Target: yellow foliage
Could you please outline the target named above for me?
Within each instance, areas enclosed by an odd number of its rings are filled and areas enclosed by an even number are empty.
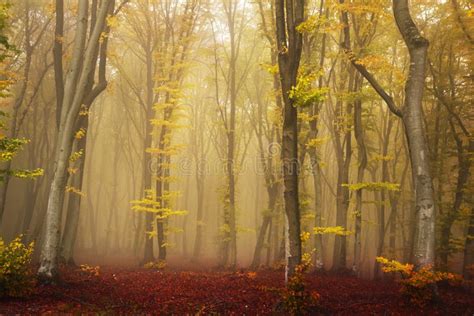
[[[81,271],[89,275],[90,276],[94,276],[96,277],[100,275],[100,266],[91,266],[86,264],[82,264],[81,266],[80,264],[80,271]]]
[[[86,105],[81,105],[80,111],[79,114],[81,116],[86,116],[90,115],[91,112],[90,111]]]
[[[313,233],[316,234],[334,234],[340,236],[347,236],[352,234],[354,232],[345,229],[344,227],[340,226],[328,226],[326,227],[314,227],[313,229]]]
[[[165,268],[166,268],[167,265],[165,261],[158,261],[156,262],[149,262],[144,264],[144,268],[149,269],[157,270],[161,270]]]
[[[75,134],[75,139],[79,139],[83,138],[86,134],[86,132],[84,128],[80,128]]]
[[[108,33],[106,32],[101,32],[99,39],[99,43],[101,43],[101,45],[108,36]]]
[[[33,279],[29,266],[31,262],[34,246],[33,242],[28,245],[24,245],[21,241],[21,236],[19,236],[6,245],[1,237],[0,240],[0,297],[7,296],[17,297],[26,295],[31,291]]]
[[[398,272],[402,274],[403,275],[410,275],[413,271],[414,266],[410,264],[403,264],[395,260],[390,260],[386,258],[382,257],[376,257],[376,261],[382,264],[382,271],[387,273],[394,272]]]
[[[324,144],[329,140],[329,137],[323,137],[321,138],[315,138],[309,139],[307,143],[306,142],[306,147],[309,148],[315,148]]]
[[[301,232],[300,237],[302,243],[307,242],[310,238],[311,234],[308,232]]]
[[[313,314],[315,308],[319,305],[320,297],[319,293],[315,292],[311,292],[307,290],[304,278],[304,275],[310,266],[304,261],[296,267],[293,276],[291,276],[285,289],[280,292],[282,307],[285,313],[292,315],[300,315]]]
[[[118,20],[117,16],[113,15],[114,16],[111,15],[107,16],[106,20],[107,24],[110,28],[113,28],[118,26]]]
[[[457,283],[462,280],[461,276],[452,273],[446,272],[435,271],[432,266],[425,266],[418,270],[415,270],[413,264],[403,264],[395,260],[390,260],[383,257],[377,257],[376,261],[382,265],[382,271],[389,273],[395,272],[401,274],[402,278],[400,282],[402,286],[402,293],[408,297],[412,303],[421,307],[435,298],[435,294],[432,286],[441,281],[445,281]]]
[[[69,158],[70,163],[71,162],[74,162],[80,159],[83,155],[83,151],[84,152],[81,148],[81,150],[74,152],[73,152]]]
[[[70,186],[66,186],[66,192],[73,193],[78,195],[82,197],[85,197],[85,194],[80,190],[74,187]]]
[[[344,184],[342,184],[343,187],[347,187],[352,191],[356,191],[364,189],[370,191],[388,190],[389,191],[400,191],[400,184],[387,182],[363,182],[365,183]]]
[[[155,230],[151,231],[147,231],[146,234],[148,235],[149,239],[151,239],[157,236],[157,231]]]

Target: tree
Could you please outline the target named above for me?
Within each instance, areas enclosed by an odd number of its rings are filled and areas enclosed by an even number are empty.
[[[8,138],[4,139],[7,143],[3,143],[3,147],[7,145],[9,138],[12,142],[12,150],[16,151],[24,141],[20,140],[18,136],[26,114],[31,106],[45,75],[52,64],[45,63],[37,81],[32,83],[32,71],[33,56],[49,26],[51,19],[41,15],[35,17],[35,8],[32,8],[30,1],[26,1],[24,6],[20,7],[24,21],[23,25],[24,39],[18,51],[14,46],[10,44],[6,35],[2,35],[2,55],[0,59],[2,63],[6,61],[5,58],[12,54],[20,53],[24,55],[24,63],[22,66],[23,78],[18,81],[18,90],[15,96],[8,126],[3,126]],[[12,159],[2,159],[2,168],[1,172],[2,180],[0,184],[0,223],[1,223],[5,207],[10,180],[10,176],[18,174],[15,170],[11,170]],[[6,31],[9,5],[3,4],[1,8],[3,20],[0,31],[2,34]],[[32,97],[28,101],[28,88],[33,85]],[[12,64],[15,64],[15,59],[12,58]],[[3,116],[6,114],[2,111]]]
[[[413,181],[415,188],[416,221],[417,225],[415,239],[414,260],[418,268],[434,265],[435,215],[436,202],[434,197],[431,172],[429,166],[428,148],[425,139],[423,125],[422,100],[424,87],[427,50],[429,43],[420,33],[410,14],[408,0],[393,0],[393,12],[397,26],[410,54],[410,66],[408,74],[408,79],[405,85],[405,96],[402,109],[398,108],[393,99],[384,89],[365,66],[361,64],[351,51],[349,32],[349,22],[347,11],[342,11],[345,38],[343,47],[351,60],[353,66],[360,72],[387,104],[390,110],[402,119],[404,126],[409,149]],[[341,4],[345,0],[340,0]]]
[[[55,150],[55,161],[54,172],[49,195],[46,217],[45,238],[41,251],[40,266],[38,270],[38,277],[45,282],[55,282],[59,276],[58,271],[59,239],[61,208],[62,208],[67,180],[67,170],[69,158],[71,154],[75,131],[74,132],[75,123],[84,100],[91,73],[94,69],[97,61],[97,52],[100,44],[99,40],[106,24],[107,14],[114,5],[114,0],[104,0],[99,7],[92,32],[87,40],[88,5],[88,1],[84,0],[79,2],[78,15],[78,23],[76,29],[72,60],[68,69],[64,83],[64,95],[60,110],[61,111],[59,129],[57,135],[57,142]]]
[[[304,0],[298,0],[294,1],[288,0],[277,0],[274,7],[275,13],[276,33],[278,53],[278,61],[282,93],[284,103],[283,116],[282,147],[282,160],[283,168],[285,209],[288,227],[287,234],[287,273],[291,276],[294,272],[296,267],[301,261],[300,217],[298,189],[298,143],[297,110],[294,99],[289,96],[296,83],[302,50],[302,34],[297,31],[297,26],[304,21]]]

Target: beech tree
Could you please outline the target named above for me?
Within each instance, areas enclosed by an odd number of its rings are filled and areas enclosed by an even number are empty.
[[[94,69],[97,59],[97,53],[100,43],[99,39],[106,25],[107,14],[114,5],[114,0],[104,0],[98,9],[96,20],[92,32],[87,40],[87,26],[89,19],[88,1],[80,0],[78,11],[78,23],[76,28],[73,55],[64,83],[64,95],[60,109],[60,122],[57,137],[58,141],[55,150],[55,159],[54,174],[48,199],[46,218],[46,231],[44,243],[41,250],[41,261],[38,273],[39,277],[46,282],[51,282],[58,278],[58,262],[61,207],[63,203],[67,179],[67,170],[69,158],[72,153],[72,146],[75,132],[74,127],[82,104],[86,95],[86,91],[91,73]]]
[[[284,103],[283,116],[282,147],[282,160],[283,168],[285,209],[287,221],[288,229],[286,234],[288,241],[286,256],[287,260],[287,271],[289,275],[293,274],[297,265],[301,262],[300,218],[298,188],[298,174],[299,170],[298,161],[298,141],[297,110],[294,99],[289,96],[296,83],[302,50],[302,34],[296,29],[299,24],[303,22],[304,16],[304,1],[300,0],[292,1],[279,0],[274,4],[275,16],[279,71],[281,83],[282,95]]]
[[[58,262],[69,264],[108,264],[115,258],[152,269],[161,269],[166,265],[210,265],[229,270],[287,266],[288,277],[299,267],[348,273],[365,278],[381,278],[388,259],[414,265],[413,274],[430,267],[434,273],[455,272],[472,277],[473,254],[472,163],[473,150],[472,5],[468,0],[442,1],[418,4],[404,0],[348,1],[258,0],[254,1],[212,0],[82,0],[72,3],[67,1],[25,0],[0,5],[0,195],[1,239],[10,240],[21,234],[23,243],[35,241],[40,280],[54,283],[58,277]],[[14,178],[38,176],[32,181],[20,181]]]
[[[434,265],[435,217],[436,202],[434,197],[431,172],[429,166],[428,149],[424,135],[422,105],[425,77],[427,50],[429,43],[420,33],[410,14],[408,0],[393,0],[393,12],[397,26],[410,54],[410,66],[408,74],[408,79],[405,85],[405,98],[401,110],[396,105],[393,99],[384,89],[374,77],[351,53],[349,31],[349,19],[346,11],[342,11],[342,19],[344,26],[345,40],[343,46],[349,56],[354,67],[360,72],[387,104],[391,111],[403,120],[409,149],[413,181],[415,188],[415,197],[417,228],[415,239],[414,259],[418,268]],[[340,0],[341,4],[345,0]]]

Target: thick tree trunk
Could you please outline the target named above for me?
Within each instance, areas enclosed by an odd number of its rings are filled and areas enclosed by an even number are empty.
[[[407,0],[393,0],[393,9],[396,22],[410,53],[410,65],[408,77],[405,88],[405,99],[403,111],[403,121],[409,149],[411,162],[413,181],[415,188],[415,196],[417,231],[415,238],[414,255],[415,264],[419,267],[434,265],[435,253],[434,245],[435,237],[435,216],[436,202],[434,198],[431,172],[429,166],[428,150],[423,128],[422,100],[424,88],[427,51],[429,43],[419,32],[410,15]]]
[[[72,64],[66,80],[66,86],[62,109],[60,129],[58,133],[54,173],[49,195],[46,219],[45,239],[41,251],[40,267],[38,271],[39,278],[46,282],[53,281],[58,277],[58,256],[61,209],[63,204],[65,188],[67,180],[67,170],[69,158],[71,154],[74,132],[75,121],[81,105],[84,99],[86,87],[88,82],[89,75],[95,64],[96,60],[93,59],[96,48],[99,43],[99,38],[104,28],[105,24],[106,15],[112,0],[107,0],[102,3],[97,20],[85,51],[83,51],[85,44],[85,37],[87,25],[87,1],[84,0],[79,2],[79,13],[75,44]],[[79,77],[78,82],[74,79]]]
[[[299,171],[298,160],[298,144],[297,109],[294,104],[294,100],[289,95],[292,87],[296,86],[297,75],[301,57],[302,47],[302,35],[295,29],[304,20],[304,0],[293,1],[277,0],[275,4],[275,15],[278,53],[278,61],[279,67],[283,101],[284,101],[283,118],[282,155],[285,211],[288,225],[287,236],[288,244],[286,256],[287,262],[287,275],[291,276],[294,272],[297,265],[301,263],[302,252],[300,234],[300,215],[298,189],[298,175]]]
[[[69,197],[67,209],[67,216],[61,243],[61,259],[67,264],[74,265],[73,255],[73,251],[76,238],[79,221],[80,208],[81,202],[81,196],[75,193],[71,193]],[[77,162],[76,168],[79,170],[73,177],[72,186],[82,192],[86,152],[87,134],[77,141],[77,151],[83,151],[83,155]],[[84,125],[79,124],[77,125],[87,130],[88,119],[83,117]]]
[[[408,79],[405,85],[405,98],[402,112],[397,108],[393,99],[380,85],[373,76],[352,54],[350,58],[353,65],[366,79],[387,104],[390,110],[396,115],[402,118],[409,149],[415,193],[416,229],[414,247],[414,260],[417,268],[434,265],[435,215],[436,203],[433,192],[432,178],[428,161],[428,148],[424,135],[423,124],[422,101],[424,86],[428,41],[422,37],[411,17],[408,5],[408,0],[393,0],[393,10],[396,23],[408,49],[410,57],[410,63]],[[346,51],[350,54],[349,32],[347,11],[343,11],[342,18],[345,25],[344,29],[346,40],[344,44]],[[339,0],[342,4],[344,0]]]

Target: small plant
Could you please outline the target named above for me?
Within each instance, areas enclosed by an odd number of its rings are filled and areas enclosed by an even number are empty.
[[[306,288],[304,277],[305,272],[311,267],[310,260],[303,260],[303,262],[295,268],[295,272],[289,279],[286,288],[280,292],[281,297],[282,299],[278,307],[278,308],[291,315],[302,315],[309,314],[317,309],[320,301],[320,295],[315,291],[310,292]]]
[[[161,270],[165,269],[167,265],[166,261],[157,261],[153,262],[149,262],[144,265],[144,268],[149,269],[157,270]]]
[[[34,243],[26,245],[21,242],[21,236],[19,236],[6,245],[0,237],[0,297],[6,296],[15,297],[20,297],[29,294],[33,288],[34,278],[29,266],[32,258]]]
[[[92,266],[85,264],[83,264],[79,266],[80,270],[80,271],[89,276],[98,277],[100,274],[100,266]]]
[[[413,264],[403,264],[395,260],[390,260],[383,257],[377,257],[376,261],[382,264],[382,271],[386,273],[399,273],[401,277],[400,283],[402,287],[401,289],[402,293],[408,297],[412,303],[422,307],[436,298],[437,294],[436,287],[437,283],[444,281],[455,283],[461,281],[461,277],[455,274],[446,272],[434,271],[431,266],[425,266],[418,270],[415,270]]]

